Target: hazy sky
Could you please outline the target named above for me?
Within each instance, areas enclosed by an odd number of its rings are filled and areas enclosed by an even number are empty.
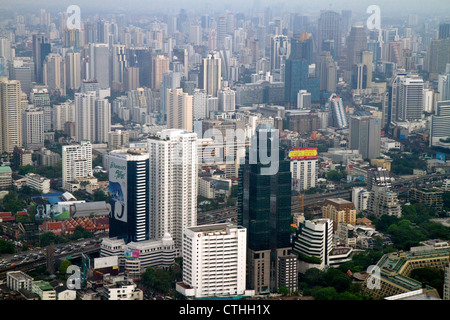
[[[369,5],[378,5],[386,16],[406,16],[410,13],[433,15],[437,17],[450,17],[450,0],[213,0],[109,0],[45,0],[41,1],[31,0],[0,0],[0,7],[7,7],[25,10],[37,10],[44,7],[50,11],[62,11],[70,5],[77,5],[88,12],[95,10],[106,12],[112,12],[123,11],[126,13],[151,13],[155,12],[168,13],[178,13],[181,7],[189,12],[194,10],[201,13],[216,11],[223,11],[229,9],[230,11],[247,13],[253,6],[254,2],[259,2],[260,7],[271,6],[279,6],[284,9],[288,9],[292,8],[303,13],[318,14],[319,10],[329,8],[338,11],[345,9],[349,9],[356,13],[364,14]]]

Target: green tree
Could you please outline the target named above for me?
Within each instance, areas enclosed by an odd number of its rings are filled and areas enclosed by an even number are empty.
[[[339,181],[344,177],[344,173],[341,172],[337,170],[331,170],[327,172],[326,176],[328,180],[335,181]]]
[[[18,170],[18,174],[23,176],[29,173],[36,173],[36,171],[34,167],[32,165],[28,164],[29,165],[19,166]]]
[[[286,296],[290,294],[290,290],[285,286],[282,286],[278,288],[278,293],[284,295],[282,296]]]
[[[338,297],[339,296],[335,288],[331,287],[326,287],[318,290],[313,296],[315,300],[336,300]]]
[[[63,261],[62,261],[58,269],[61,274],[64,275],[66,274],[67,270],[67,268],[71,265],[73,264],[68,260],[66,259]]]
[[[0,254],[11,254],[15,252],[15,248],[14,243],[7,241],[3,239],[0,239]]]
[[[171,290],[172,280],[171,270],[165,270],[160,268],[156,268],[148,267],[143,276],[143,281],[144,285],[150,287],[159,292],[168,292],[170,288]]]

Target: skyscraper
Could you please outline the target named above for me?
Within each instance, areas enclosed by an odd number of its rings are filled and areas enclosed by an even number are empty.
[[[48,40],[44,34],[35,34],[32,39],[33,51],[33,59],[35,66],[34,65],[35,77],[35,81],[39,83],[43,83],[43,63],[45,58],[51,51],[51,45]]]
[[[273,149],[272,141],[276,139],[275,130],[269,125],[259,125],[257,129],[251,146],[246,155],[245,162],[239,169],[238,224],[248,229],[248,245],[247,264],[248,268],[247,281],[247,288],[256,291],[257,294],[262,293],[273,292],[277,291],[277,261],[280,256],[289,256],[291,251],[290,236],[291,210],[291,183],[290,162],[285,160],[284,150]],[[278,170],[275,174],[264,174],[264,170],[267,170],[267,164],[262,163],[261,152],[279,153]],[[252,161],[250,157],[255,157],[257,161]]]
[[[207,55],[207,57],[202,60],[199,77],[199,88],[206,90],[207,94],[217,98],[218,91],[221,89],[221,79],[222,75],[221,66],[222,62],[217,52],[214,52]]]
[[[423,94],[424,83],[422,78],[418,77],[414,77],[410,76],[412,77],[407,77],[400,80],[399,92],[398,109],[398,118],[400,121],[413,120],[421,120],[423,113]]]
[[[113,90],[123,91],[124,75],[125,69],[128,65],[125,49],[125,45],[114,44],[116,45],[112,45],[111,52],[111,74],[110,72],[111,80],[111,86]]]
[[[350,118],[350,124],[349,128],[350,132],[350,149],[358,150],[362,156],[363,159],[374,159],[380,156],[381,123],[379,119],[372,117],[365,116],[361,117],[354,116]]]
[[[110,215],[110,227],[109,236],[112,238],[124,239],[125,243],[149,240],[149,196],[149,155],[146,153],[142,153],[131,151],[116,150],[109,153],[109,190],[111,210]]]
[[[166,93],[167,103],[167,129],[183,129],[189,132],[193,132],[193,96],[183,92],[181,88],[176,89],[167,89]]]
[[[43,68],[43,83],[47,86],[50,93],[58,93],[64,97],[66,90],[65,79],[66,81],[66,70],[64,61],[62,55],[50,53],[47,56],[44,61]]]
[[[89,79],[96,79],[100,88],[110,88],[110,59],[109,48],[108,44],[102,43],[89,43]]]
[[[299,90],[307,90],[311,95],[311,102],[320,102],[320,79],[314,75],[310,74],[308,61],[304,59],[293,59],[289,58],[286,62],[285,75],[285,102],[291,105],[296,107],[297,103],[297,98]]]
[[[320,80],[320,90],[328,93],[332,93],[336,91],[337,79],[337,63],[333,59],[330,52],[324,51],[318,56],[317,67],[317,75]]]
[[[339,13],[333,11],[327,10],[321,11],[318,23],[318,39],[317,43],[319,52],[324,51],[330,51],[334,59],[338,62],[341,52],[341,40],[342,34],[341,19]],[[328,50],[330,49],[330,42],[332,42],[332,50]]]
[[[167,72],[169,71],[169,60],[166,56],[162,55],[157,55],[152,57],[152,80],[151,85],[153,90],[160,90],[163,79],[163,75]]]
[[[179,251],[183,249],[183,232],[185,228],[197,225],[197,134],[178,129],[166,129],[158,133],[157,137],[148,139],[148,152],[150,156],[150,211],[150,238],[161,239],[167,232],[171,235]]]
[[[21,147],[23,142],[22,137],[22,116],[21,112],[25,107],[27,103],[26,96],[24,98],[21,88],[20,82],[16,80],[8,80],[5,78],[0,78],[0,153],[6,152],[11,154],[16,146]]]
[[[65,79],[66,90],[72,90],[74,91],[80,89],[81,85],[81,56],[80,52],[75,52],[67,52],[65,57],[66,81]]]
[[[276,35],[271,38],[270,47],[270,69],[273,76],[276,73],[280,73],[283,65],[284,65],[286,60],[290,57],[291,47],[290,39],[286,36],[282,35]],[[283,81],[282,79],[279,80]]]
[[[354,65],[360,62],[361,51],[367,50],[367,37],[365,29],[362,25],[357,25],[352,27],[346,43],[347,47],[347,52],[346,62],[347,60],[346,70],[351,71],[353,66]]]
[[[29,150],[36,150],[44,146],[44,113],[42,109],[38,108],[28,108],[22,111],[22,126],[23,134],[22,132],[23,141],[25,148]]]

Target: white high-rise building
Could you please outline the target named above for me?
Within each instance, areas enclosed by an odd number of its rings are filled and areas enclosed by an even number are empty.
[[[75,93],[75,100],[76,136],[77,141],[88,140],[94,142],[108,142],[108,134],[111,128],[111,105],[106,98],[98,98],[97,94],[93,90],[86,93]]]
[[[81,85],[81,56],[80,52],[67,52],[65,57],[66,79],[65,83],[66,85],[66,90],[68,89],[72,90],[76,90],[80,89]]]
[[[198,182],[197,175],[197,165],[198,161],[197,154],[197,134],[177,129],[165,129],[160,132],[157,137],[148,139],[148,150],[150,157],[150,238],[161,239],[165,233],[169,233],[173,238],[178,249],[182,250],[183,232],[184,228],[197,225],[197,186]]]
[[[298,94],[297,95],[297,109],[310,109],[311,107],[311,93],[310,93],[305,90],[299,90]]]
[[[55,131],[64,131],[64,124],[67,122],[74,122],[76,121],[75,114],[75,105],[74,101],[69,100],[59,104],[55,104],[53,107],[53,127]]]
[[[84,140],[95,141],[95,107],[96,93],[92,91],[85,93],[75,93],[75,106],[76,128],[76,140],[80,141]]]
[[[44,146],[44,111],[39,108],[33,108],[32,105],[27,109],[22,111],[22,127],[23,131],[22,135],[25,148],[29,150],[35,150],[40,148]]]
[[[19,81],[15,80],[8,80],[5,78],[0,78],[0,153],[4,152],[11,153],[13,152],[15,146],[22,146],[23,141],[22,138],[22,119],[21,112],[27,104],[26,95],[23,94],[21,90],[21,85]]]
[[[221,68],[222,64],[221,58],[219,57],[219,53],[215,52],[210,54],[205,58],[203,59],[202,64],[200,69],[199,80],[199,87],[207,91],[207,94],[217,98],[218,91],[221,90],[221,85],[222,72]]]
[[[206,90],[200,89],[194,89],[193,98],[193,119],[196,120],[204,119],[208,117],[207,102],[207,95]]]
[[[111,105],[107,99],[97,99],[95,102],[95,140],[93,141],[100,142],[104,142],[102,143],[108,142],[108,134],[111,129]]]
[[[246,286],[246,273],[247,233],[245,228],[229,223],[218,224],[199,226],[186,228],[184,232],[183,255],[183,283],[177,284],[177,290],[184,295],[197,298],[212,297],[230,297],[244,294]]]
[[[368,201],[370,193],[369,191],[364,188],[360,187],[356,187],[352,188],[352,202],[353,202],[358,213],[362,211],[367,210]]]
[[[88,177],[93,175],[92,164],[92,146],[90,142],[86,140],[80,142],[80,144],[76,145],[66,145],[62,147],[62,177],[63,189],[67,190],[69,186],[69,182],[73,181],[74,179]]]
[[[312,188],[316,187],[317,183],[318,175],[318,159],[293,160],[290,161],[290,169],[292,176],[292,189],[298,191],[303,191]]]
[[[89,79],[96,79],[100,88],[110,88],[110,72],[109,45],[105,43],[90,43],[89,46]]]
[[[167,89],[166,93],[167,115],[167,128],[172,129],[182,129],[192,133],[193,129],[193,96],[186,93],[180,88],[177,89]]]
[[[111,49],[111,86],[117,90],[121,90],[123,85],[124,79],[124,75],[125,69],[128,65],[125,52],[125,45],[114,44]]]
[[[410,77],[402,78],[400,81],[399,91],[398,110],[398,119],[401,121],[421,120],[423,112],[424,83],[422,78],[418,77],[414,77]]]
[[[218,91],[219,105],[219,111],[227,112],[231,112],[235,111],[236,92],[228,87]]]
[[[47,85],[50,92],[59,92],[63,97],[66,92],[66,87],[65,83],[66,77],[66,67],[64,62],[63,57],[58,54],[51,53],[45,58],[43,66],[43,76],[44,84]]]

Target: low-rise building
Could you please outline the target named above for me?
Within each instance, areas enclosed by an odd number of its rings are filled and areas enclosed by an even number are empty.
[[[45,281],[40,280],[38,281],[34,281],[32,284],[32,289],[31,291],[39,296],[41,300],[56,300],[56,292],[52,286],[47,282]]]
[[[356,212],[355,205],[351,202],[347,200],[340,198],[333,199],[326,199],[322,208],[322,218],[327,218],[333,221],[333,230],[337,230],[338,225],[340,222],[344,222],[348,224],[355,225],[356,223]]]
[[[0,166],[0,190],[3,189],[5,189],[11,186],[13,182],[12,177],[12,172],[11,167],[7,166]]]
[[[138,288],[136,284],[130,281],[119,281],[112,284],[108,284],[104,285],[104,291],[103,298],[107,300],[143,300],[143,291]]]
[[[6,273],[7,277],[6,282],[8,288],[14,291],[24,290],[31,291],[32,289],[33,278],[22,271],[11,271]]]
[[[41,176],[37,174],[31,173],[29,173],[25,175],[25,179],[26,185],[33,189],[40,191],[42,193],[49,193],[50,191],[50,179]]]
[[[433,190],[428,190],[412,188],[410,192],[410,199],[411,201],[415,201],[425,205],[425,206],[439,211],[442,210],[443,206],[443,191],[435,189]]]

